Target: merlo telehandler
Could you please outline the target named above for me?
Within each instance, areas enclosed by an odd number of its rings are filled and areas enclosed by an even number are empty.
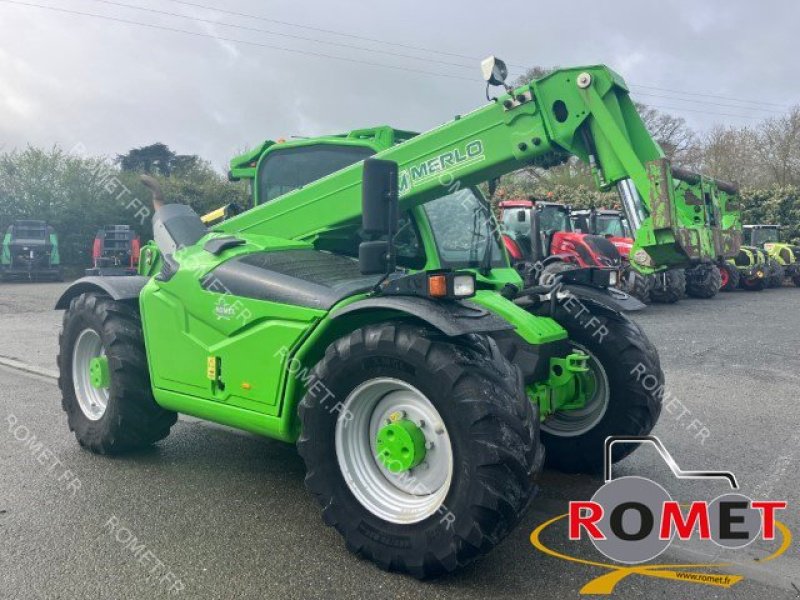
[[[307,466],[306,485],[323,506],[324,522],[337,528],[351,550],[385,568],[426,577],[453,570],[489,551],[512,530],[531,501],[546,448],[548,464],[572,472],[601,470],[603,441],[609,434],[647,434],[659,417],[664,380],[656,349],[606,292],[610,271],[596,268],[564,273],[550,285],[525,288],[498,239],[495,222],[476,185],[527,165],[553,166],[574,154],[589,163],[601,188],[619,185],[639,220],[632,258],[643,272],[688,265],[712,255],[702,223],[684,219],[686,200],[676,189],[669,163],[644,127],[621,78],[605,66],[562,69],[513,90],[505,85],[505,65],[494,58],[483,63],[487,84],[504,88],[499,96],[477,110],[418,136],[386,128],[281,144],[267,142],[242,160],[232,176],[251,177],[257,205],[209,229],[187,205],[164,204],[154,180],[154,242],[143,248],[137,278],[88,277],[74,283],[56,303],[65,312],[58,359],[64,410],[80,444],[98,453],[118,453],[165,438],[180,412],[295,443]],[[633,448],[618,446],[612,459],[623,458]]]

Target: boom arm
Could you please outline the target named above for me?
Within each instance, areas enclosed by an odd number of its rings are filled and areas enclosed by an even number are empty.
[[[502,96],[485,106],[379,153],[377,157],[399,163],[400,209],[406,210],[446,194],[531,165],[547,168],[563,162],[572,154],[589,164],[600,189],[622,186],[625,210],[631,222],[638,224],[632,257],[643,272],[650,272],[666,266],[682,266],[694,260],[713,257],[706,222],[683,217],[692,211],[673,181],[672,171],[659,145],[650,137],[621,77],[603,65],[558,70]],[[358,163],[220,224],[217,229],[226,232],[273,233],[288,238],[308,238],[342,224],[357,220],[361,213],[361,167]]]

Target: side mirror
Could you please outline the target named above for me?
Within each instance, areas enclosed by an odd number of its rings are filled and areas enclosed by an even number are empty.
[[[370,239],[361,243],[359,247],[359,264],[362,274],[376,274],[389,272],[395,268],[394,236],[399,216],[398,201],[398,171],[397,162],[371,158],[364,161],[362,181],[362,227],[364,232]],[[385,236],[385,240],[373,239]]]

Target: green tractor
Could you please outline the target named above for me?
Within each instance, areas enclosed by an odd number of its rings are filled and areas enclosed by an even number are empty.
[[[724,277],[724,284],[722,290],[731,291],[738,288],[750,291],[762,291],[768,287],[768,279],[769,269],[766,250],[746,245],[740,247],[736,257],[727,261]]]
[[[794,244],[783,242],[781,238],[779,225],[744,225],[744,239],[746,244],[758,248],[762,248],[767,254],[768,274],[767,278],[769,287],[782,287],[787,278],[796,286],[800,287],[800,247]]]
[[[643,273],[689,266],[715,257],[704,222],[695,221],[664,154],[648,134],[620,76],[604,66],[562,69],[515,89],[506,86],[503,62],[491,58],[483,64],[487,84],[504,88],[487,105],[421,135],[384,127],[319,138],[267,143],[233,163],[232,176],[251,180],[255,206],[210,228],[187,206],[166,204],[154,180],[154,241],[143,248],[136,278],[88,277],[74,283],[56,303],[65,310],[58,363],[64,410],[80,444],[97,453],[121,453],[164,439],[180,412],[296,444],[307,468],[306,485],[323,507],[323,519],[343,535],[349,549],[385,568],[425,578],[454,570],[488,552],[515,527],[532,500],[543,464],[570,472],[601,472],[604,440],[610,435],[647,435],[660,415],[664,380],[657,351],[607,288],[617,274],[602,267],[565,271],[548,283],[526,288],[503,248],[492,213],[477,186],[526,165],[555,166],[574,154],[589,164],[601,189],[618,188],[638,221],[631,259]],[[611,458],[622,460],[634,447],[618,446]]]
[[[16,220],[8,228],[3,239],[0,251],[0,280],[26,280],[30,281],[46,279],[60,281],[62,277],[59,252],[58,237],[53,227],[49,226],[45,221],[37,220]]]

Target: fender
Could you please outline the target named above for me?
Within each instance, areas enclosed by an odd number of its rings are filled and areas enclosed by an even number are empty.
[[[640,311],[646,307],[644,303],[622,291],[615,288],[598,288],[589,286],[577,285],[564,285],[562,289],[567,290],[585,304],[616,313]]]
[[[149,280],[146,276],[115,276],[109,277],[91,276],[79,279],[71,284],[58,300],[55,306],[55,310],[64,310],[68,308],[72,299],[85,292],[94,292],[108,296],[117,301],[133,301],[138,300],[139,293]]]
[[[512,324],[476,304],[464,300],[447,302],[430,300],[417,297],[389,296],[379,296],[360,300],[335,309],[329,314],[332,320],[366,310],[386,309],[396,311],[424,321],[447,336],[452,337],[469,334],[488,333],[515,329]]]

